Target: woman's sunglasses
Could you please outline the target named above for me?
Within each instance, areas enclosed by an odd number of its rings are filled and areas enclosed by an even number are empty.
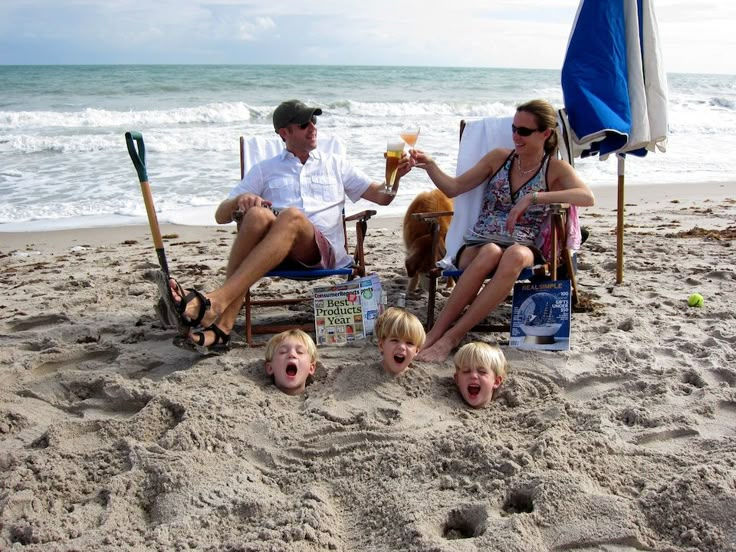
[[[529,137],[532,133],[542,131],[542,129],[534,129],[526,127],[518,127],[512,124],[512,133],[516,133],[523,137]]]

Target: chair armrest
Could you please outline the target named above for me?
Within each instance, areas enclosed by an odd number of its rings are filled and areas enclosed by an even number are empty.
[[[550,209],[551,214],[560,214],[569,210],[570,208],[570,203],[552,203],[547,205]]]
[[[345,222],[357,221],[362,220],[369,220],[371,217],[376,215],[377,211],[373,210],[366,210],[359,212],[344,218]]]
[[[445,216],[453,216],[455,211],[439,211],[437,212],[429,212],[413,213],[411,216],[416,219],[429,222]]]

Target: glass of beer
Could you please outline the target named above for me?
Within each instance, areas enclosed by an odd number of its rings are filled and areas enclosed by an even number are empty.
[[[420,131],[420,127],[412,128],[405,129],[400,132],[400,136],[405,143],[411,148],[415,147]]]
[[[404,141],[388,141],[387,145],[386,156],[385,183],[386,188],[384,192],[394,195],[396,194],[397,180],[397,174],[399,162],[403,153],[404,145]]]

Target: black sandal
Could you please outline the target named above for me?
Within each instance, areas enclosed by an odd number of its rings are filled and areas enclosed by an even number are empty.
[[[181,323],[190,328],[197,328],[202,322],[202,320],[207,312],[213,306],[209,299],[207,299],[201,291],[194,289],[190,289],[189,291],[182,299],[176,307],[176,309],[179,313],[179,319]],[[194,318],[189,318],[184,314],[187,309],[187,305],[195,299],[199,299],[199,311]],[[177,281],[178,290],[182,288]]]
[[[201,292],[195,289],[188,290],[188,294],[174,278],[169,279],[174,282],[177,292],[182,299],[178,303],[174,302],[178,320],[183,327],[187,328],[194,328],[199,327],[206,313],[211,307],[211,303],[209,299],[204,296]],[[199,309],[196,317],[192,319],[187,317],[185,314],[188,304],[195,299],[199,299]],[[182,335],[186,335],[185,331]]]
[[[180,348],[206,355],[209,354],[219,354],[224,353],[230,350],[230,335],[226,333],[215,324],[213,324],[199,331],[195,332],[189,336],[177,336],[174,340],[174,345]],[[205,332],[212,332],[215,336],[215,340],[209,345],[205,347]]]
[[[162,302],[164,307],[157,311],[160,319],[164,327],[176,326],[179,335],[186,336],[190,330],[190,326],[186,324],[184,319],[181,314],[180,309],[182,301],[177,302],[174,298],[169,282],[173,282],[181,298],[185,297],[186,293],[176,280],[172,278],[162,271],[155,271],[152,276],[158,287],[160,299],[157,308]]]

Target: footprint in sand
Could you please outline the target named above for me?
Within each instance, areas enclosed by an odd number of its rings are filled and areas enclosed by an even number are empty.
[[[646,408],[639,406],[635,406],[633,407],[627,407],[616,414],[616,419],[629,427],[642,427],[651,428],[659,425],[660,421],[653,417],[651,413]]]
[[[137,397],[114,383],[109,382],[102,378],[77,380],[66,377],[50,377],[35,383],[17,392],[17,396],[45,402],[56,409],[61,410],[78,418],[93,419],[126,419],[131,417],[142,409],[147,403],[150,397],[141,396]]]
[[[51,326],[69,322],[69,318],[65,315],[61,314],[49,314],[47,315],[31,316],[21,320],[11,323],[10,326],[13,331],[20,332],[46,326]]]
[[[686,371],[681,375],[679,384],[675,384],[673,391],[675,394],[683,396],[691,395],[704,388],[708,387],[709,383],[706,379],[705,374],[692,369]]]
[[[22,393],[18,393],[20,399],[17,404],[18,410],[23,412],[25,420],[20,430],[5,438],[3,442],[3,449],[8,452],[31,446],[35,443],[44,443],[43,438],[51,424],[56,424],[79,419],[62,409],[57,408],[43,399]]]
[[[618,376],[602,377],[595,376],[579,379],[565,387],[565,395],[570,399],[575,401],[584,402],[600,396],[622,386],[622,378]]]
[[[652,432],[637,436],[632,440],[635,444],[640,445],[662,452],[676,452],[689,444],[690,440],[699,436],[699,432],[691,428],[679,428],[667,430]]]
[[[731,438],[736,435],[736,402],[726,401],[721,401],[716,408],[713,418],[708,418],[703,421],[700,433],[703,437],[712,439]]]
[[[135,388],[102,378],[84,379],[63,378],[55,375],[16,393],[27,421],[23,429],[4,442],[10,450],[28,446],[72,448],[81,440],[94,447],[106,440],[130,435],[139,441],[155,442],[181,422],[185,413],[184,408],[165,399],[138,392]],[[110,420],[132,422],[123,426],[118,425],[108,426],[100,423]],[[104,427],[108,427],[106,438],[96,435]]]
[[[717,380],[724,383],[730,387],[736,387],[736,371],[730,369],[724,368],[720,368],[711,370]]]
[[[76,370],[82,368],[92,368],[89,363],[103,365],[100,367],[106,367],[118,357],[121,352],[116,349],[110,349],[99,351],[87,351],[67,357],[63,359],[45,362],[35,367],[31,370],[34,375],[41,376],[51,374],[62,370],[68,368]]]

